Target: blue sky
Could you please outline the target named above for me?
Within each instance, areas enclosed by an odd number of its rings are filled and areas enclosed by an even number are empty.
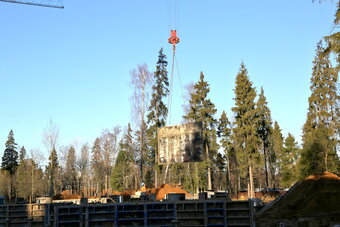
[[[13,129],[16,141],[20,146],[24,145],[27,150],[38,148],[45,152],[42,142],[42,132],[51,118],[60,130],[59,145],[68,145],[75,140],[92,144],[95,138],[100,135],[103,129],[119,125],[124,126],[131,120],[129,98],[133,92],[129,86],[130,72],[137,64],[148,63],[150,71],[154,71],[159,49],[163,47],[170,60],[171,48],[167,41],[173,18],[169,21],[167,5],[175,0],[150,0],[142,1],[132,0],[118,1],[106,0],[96,1],[64,0],[64,10],[6,3],[0,2],[0,107],[0,156],[2,156],[9,130]],[[218,109],[217,117],[226,109],[229,118],[232,118],[233,92],[235,77],[242,61],[247,65],[250,78],[258,92],[263,85],[273,119],[278,121],[284,135],[290,132],[299,140],[306,116],[309,93],[309,82],[316,44],[322,37],[330,33],[334,17],[336,1],[325,1],[321,4],[312,0],[302,1],[245,0],[237,1],[216,0],[212,1],[194,0],[179,1],[177,30],[182,42],[177,46],[177,56],[182,85],[198,80],[200,71],[204,71],[205,77],[211,88],[210,97]],[[174,89],[172,124],[181,123],[182,105],[180,86],[176,77]]]

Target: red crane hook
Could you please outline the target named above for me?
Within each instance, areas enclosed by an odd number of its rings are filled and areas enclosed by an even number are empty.
[[[173,48],[175,48],[175,45],[180,42],[180,40],[177,36],[177,31],[175,30],[171,30],[170,33],[170,38],[168,40],[169,43],[173,45]]]

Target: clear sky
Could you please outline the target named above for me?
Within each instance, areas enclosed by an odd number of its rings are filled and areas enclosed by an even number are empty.
[[[148,63],[150,71],[154,71],[159,49],[163,47],[170,60],[171,48],[167,41],[174,17],[169,19],[167,6],[173,0],[107,0],[95,1],[65,0],[63,10],[0,2],[0,156],[2,156],[9,131],[13,129],[16,141],[20,146],[24,145],[28,151],[35,148],[45,149],[42,143],[42,132],[51,118],[60,130],[59,145],[67,145],[76,140],[82,143],[87,142],[91,145],[96,137],[100,135],[103,129],[119,125],[124,126],[131,120],[129,98],[133,92],[129,86],[130,72],[137,64]],[[177,46],[177,54],[180,77],[183,85],[199,80],[199,72],[203,71],[211,88],[210,97],[218,109],[218,118],[223,110],[227,111],[228,117],[232,118],[235,77],[242,61],[247,65],[250,78],[258,92],[262,85],[274,120],[278,121],[285,137],[289,131],[300,141],[301,129],[306,117],[308,98],[310,94],[309,83],[316,44],[323,36],[330,34],[334,17],[336,1],[325,1],[321,4],[307,0],[303,1],[243,0],[239,1],[219,0],[208,1],[198,0],[179,0],[177,29],[182,42]],[[176,77],[174,88],[172,123],[179,124],[181,120],[183,102],[181,97],[180,86]]]

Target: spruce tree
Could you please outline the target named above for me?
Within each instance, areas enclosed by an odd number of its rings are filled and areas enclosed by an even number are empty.
[[[13,130],[10,130],[9,135],[8,133],[8,138],[5,144],[6,149],[5,147],[4,153],[2,159],[1,167],[6,170],[9,171],[10,175],[13,175],[15,172],[16,168],[18,165],[18,158],[17,145],[15,141],[14,136]]]
[[[56,148],[53,148],[50,154],[49,158],[49,162],[46,171],[47,169],[47,173],[49,180],[49,195],[52,196],[56,193],[55,189],[56,185],[57,177],[59,173],[59,165],[57,153],[55,149]]]
[[[270,134],[272,130],[272,125],[271,114],[270,110],[267,105],[266,97],[265,97],[263,88],[261,86],[261,90],[256,106],[257,107],[258,121],[257,132],[260,138],[261,138],[263,151],[264,161],[264,166],[266,181],[266,186],[267,188],[269,184],[268,175],[268,156],[269,140]]]
[[[76,160],[75,149],[72,145],[68,150],[68,152],[66,160],[65,172],[65,176],[67,184],[67,188],[71,190],[71,193],[75,193],[76,185]]]
[[[103,159],[102,153],[101,142],[99,138],[96,138],[91,151],[92,153],[91,166],[93,173],[93,180],[95,184],[96,189],[96,193],[98,196],[103,187],[105,174],[104,172]]]
[[[253,175],[257,160],[259,159],[259,151],[258,153],[259,139],[257,133],[257,122],[258,122],[255,103],[256,93],[255,89],[252,83],[249,79],[247,70],[244,64],[242,63],[239,71],[236,77],[236,85],[234,90],[235,94],[235,105],[232,109],[235,115],[235,126],[233,130],[233,138],[235,141],[235,148],[239,165],[240,170],[243,177],[248,177],[248,186],[249,190],[248,192],[250,197],[254,199],[254,177]]]
[[[321,157],[321,160],[323,167],[313,169],[319,171],[323,170],[339,173],[339,158],[337,154],[337,149],[339,138],[338,130],[339,128],[339,111],[338,107],[339,97],[337,93],[338,71],[332,67],[331,61],[323,53],[325,49],[322,47],[322,43],[319,41],[316,51],[316,56],[313,62],[314,65],[311,80],[311,95],[308,100],[309,104],[306,123],[304,124],[303,131],[303,152],[310,152],[311,148],[315,152],[321,153],[320,154],[311,156],[304,154],[301,158],[309,158]],[[301,163],[309,163],[314,160],[306,160]],[[317,175],[317,172],[312,173]]]
[[[149,144],[151,152],[150,157],[150,162],[151,168],[154,168],[154,182],[157,187],[157,183],[158,185],[157,178],[157,164],[155,164],[157,154],[158,144],[158,139],[157,132],[158,128],[165,126],[168,112],[167,106],[165,104],[164,100],[168,95],[169,91],[168,87],[169,87],[167,67],[168,61],[167,63],[166,56],[163,52],[162,47],[159,52],[158,60],[156,66],[156,70],[154,73],[154,84],[152,87],[152,96],[150,104],[148,108],[147,123],[149,126],[147,131],[147,135],[149,139]]]
[[[301,157],[299,161],[299,179],[302,180],[308,176],[310,175],[319,174],[325,171],[325,166],[323,161],[324,157],[323,158],[323,153],[327,152],[327,148],[326,148],[324,143],[321,142],[318,138],[319,131],[317,128],[317,132],[311,135],[310,140],[307,141],[309,142],[304,142],[302,151],[301,152]]]
[[[26,150],[24,146],[20,148],[19,155],[19,162],[22,162],[25,158],[26,160]]]
[[[119,149],[117,158],[115,163],[112,169],[111,178],[111,185],[114,190],[121,191],[127,189],[132,189],[132,182],[133,168],[134,162],[133,164],[134,152],[133,143],[132,130],[130,126],[130,124],[128,124],[127,130],[122,139],[119,145]]]
[[[269,187],[273,188],[277,186],[276,183],[277,182],[276,178],[277,178],[276,174],[276,170],[279,168],[277,160],[279,154],[281,154],[283,150],[283,146],[284,140],[281,130],[281,129],[277,121],[276,122],[275,120],[273,129],[270,138],[270,147],[268,151],[268,157],[269,177]]]
[[[228,119],[227,114],[223,111],[219,120],[218,125],[218,135],[220,138],[221,145],[224,151],[227,163],[226,168],[227,166],[227,184],[228,192],[231,193],[236,193],[237,190],[236,185],[237,187],[236,181],[237,177],[235,171],[233,170],[237,169],[236,155],[235,154],[233,144],[231,138],[232,128],[231,130],[231,125]]]
[[[279,170],[281,177],[280,181],[280,185],[281,187],[290,188],[297,180],[298,179],[297,162],[299,154],[299,150],[297,142],[295,140],[294,136],[290,133],[288,133],[288,135],[285,140],[284,143],[284,148],[283,148],[281,153],[278,154]]]
[[[327,55],[332,52],[333,53],[335,54],[337,59],[338,65],[339,67],[340,59],[340,32],[338,31],[328,36],[324,37],[326,42],[327,42],[327,46],[324,51]],[[334,24],[334,28],[337,28],[338,30],[340,23],[340,0],[339,0],[337,4],[337,9],[335,15]]]
[[[217,133],[216,131],[217,121],[214,116],[217,110],[216,110],[215,106],[208,97],[208,94],[210,90],[208,82],[205,81],[203,72],[201,72],[199,81],[194,85],[194,91],[191,95],[189,102],[190,102],[190,110],[188,114],[184,118],[189,122],[201,122],[202,124],[203,133],[204,147],[206,152],[207,166],[207,189],[210,190],[212,189],[211,174],[211,161],[214,160],[218,150],[218,145],[216,141]]]

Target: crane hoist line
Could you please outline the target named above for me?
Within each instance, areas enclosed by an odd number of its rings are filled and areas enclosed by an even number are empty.
[[[172,44],[172,52],[173,50],[172,59],[172,63],[170,79],[170,84],[168,104],[168,120],[169,126],[171,123],[171,108],[172,102],[173,84],[173,79],[175,63],[176,49],[176,43],[177,45],[180,41],[180,40],[177,36],[177,31],[175,30],[171,30],[170,33],[170,38],[168,38],[168,43]]]
[[[2,2],[14,3],[21,4],[36,6],[46,7],[55,8],[63,9],[64,7],[61,0],[55,1],[47,0],[43,1],[25,0],[0,0]]]
[[[168,41],[172,46],[172,61],[169,87],[168,106],[168,125],[171,125],[171,108],[172,104],[173,88],[173,83],[175,70],[175,66],[177,67],[177,71],[180,84],[180,86],[182,93],[182,97],[183,95],[183,91],[181,83],[181,79],[179,73],[178,65],[176,55],[176,46],[180,41],[179,36],[178,38],[179,18],[179,13],[178,15],[179,9],[178,0],[168,0],[168,6],[167,4],[168,10],[168,28],[170,31],[170,37],[169,36]],[[170,30],[170,26],[171,26],[171,30]]]

